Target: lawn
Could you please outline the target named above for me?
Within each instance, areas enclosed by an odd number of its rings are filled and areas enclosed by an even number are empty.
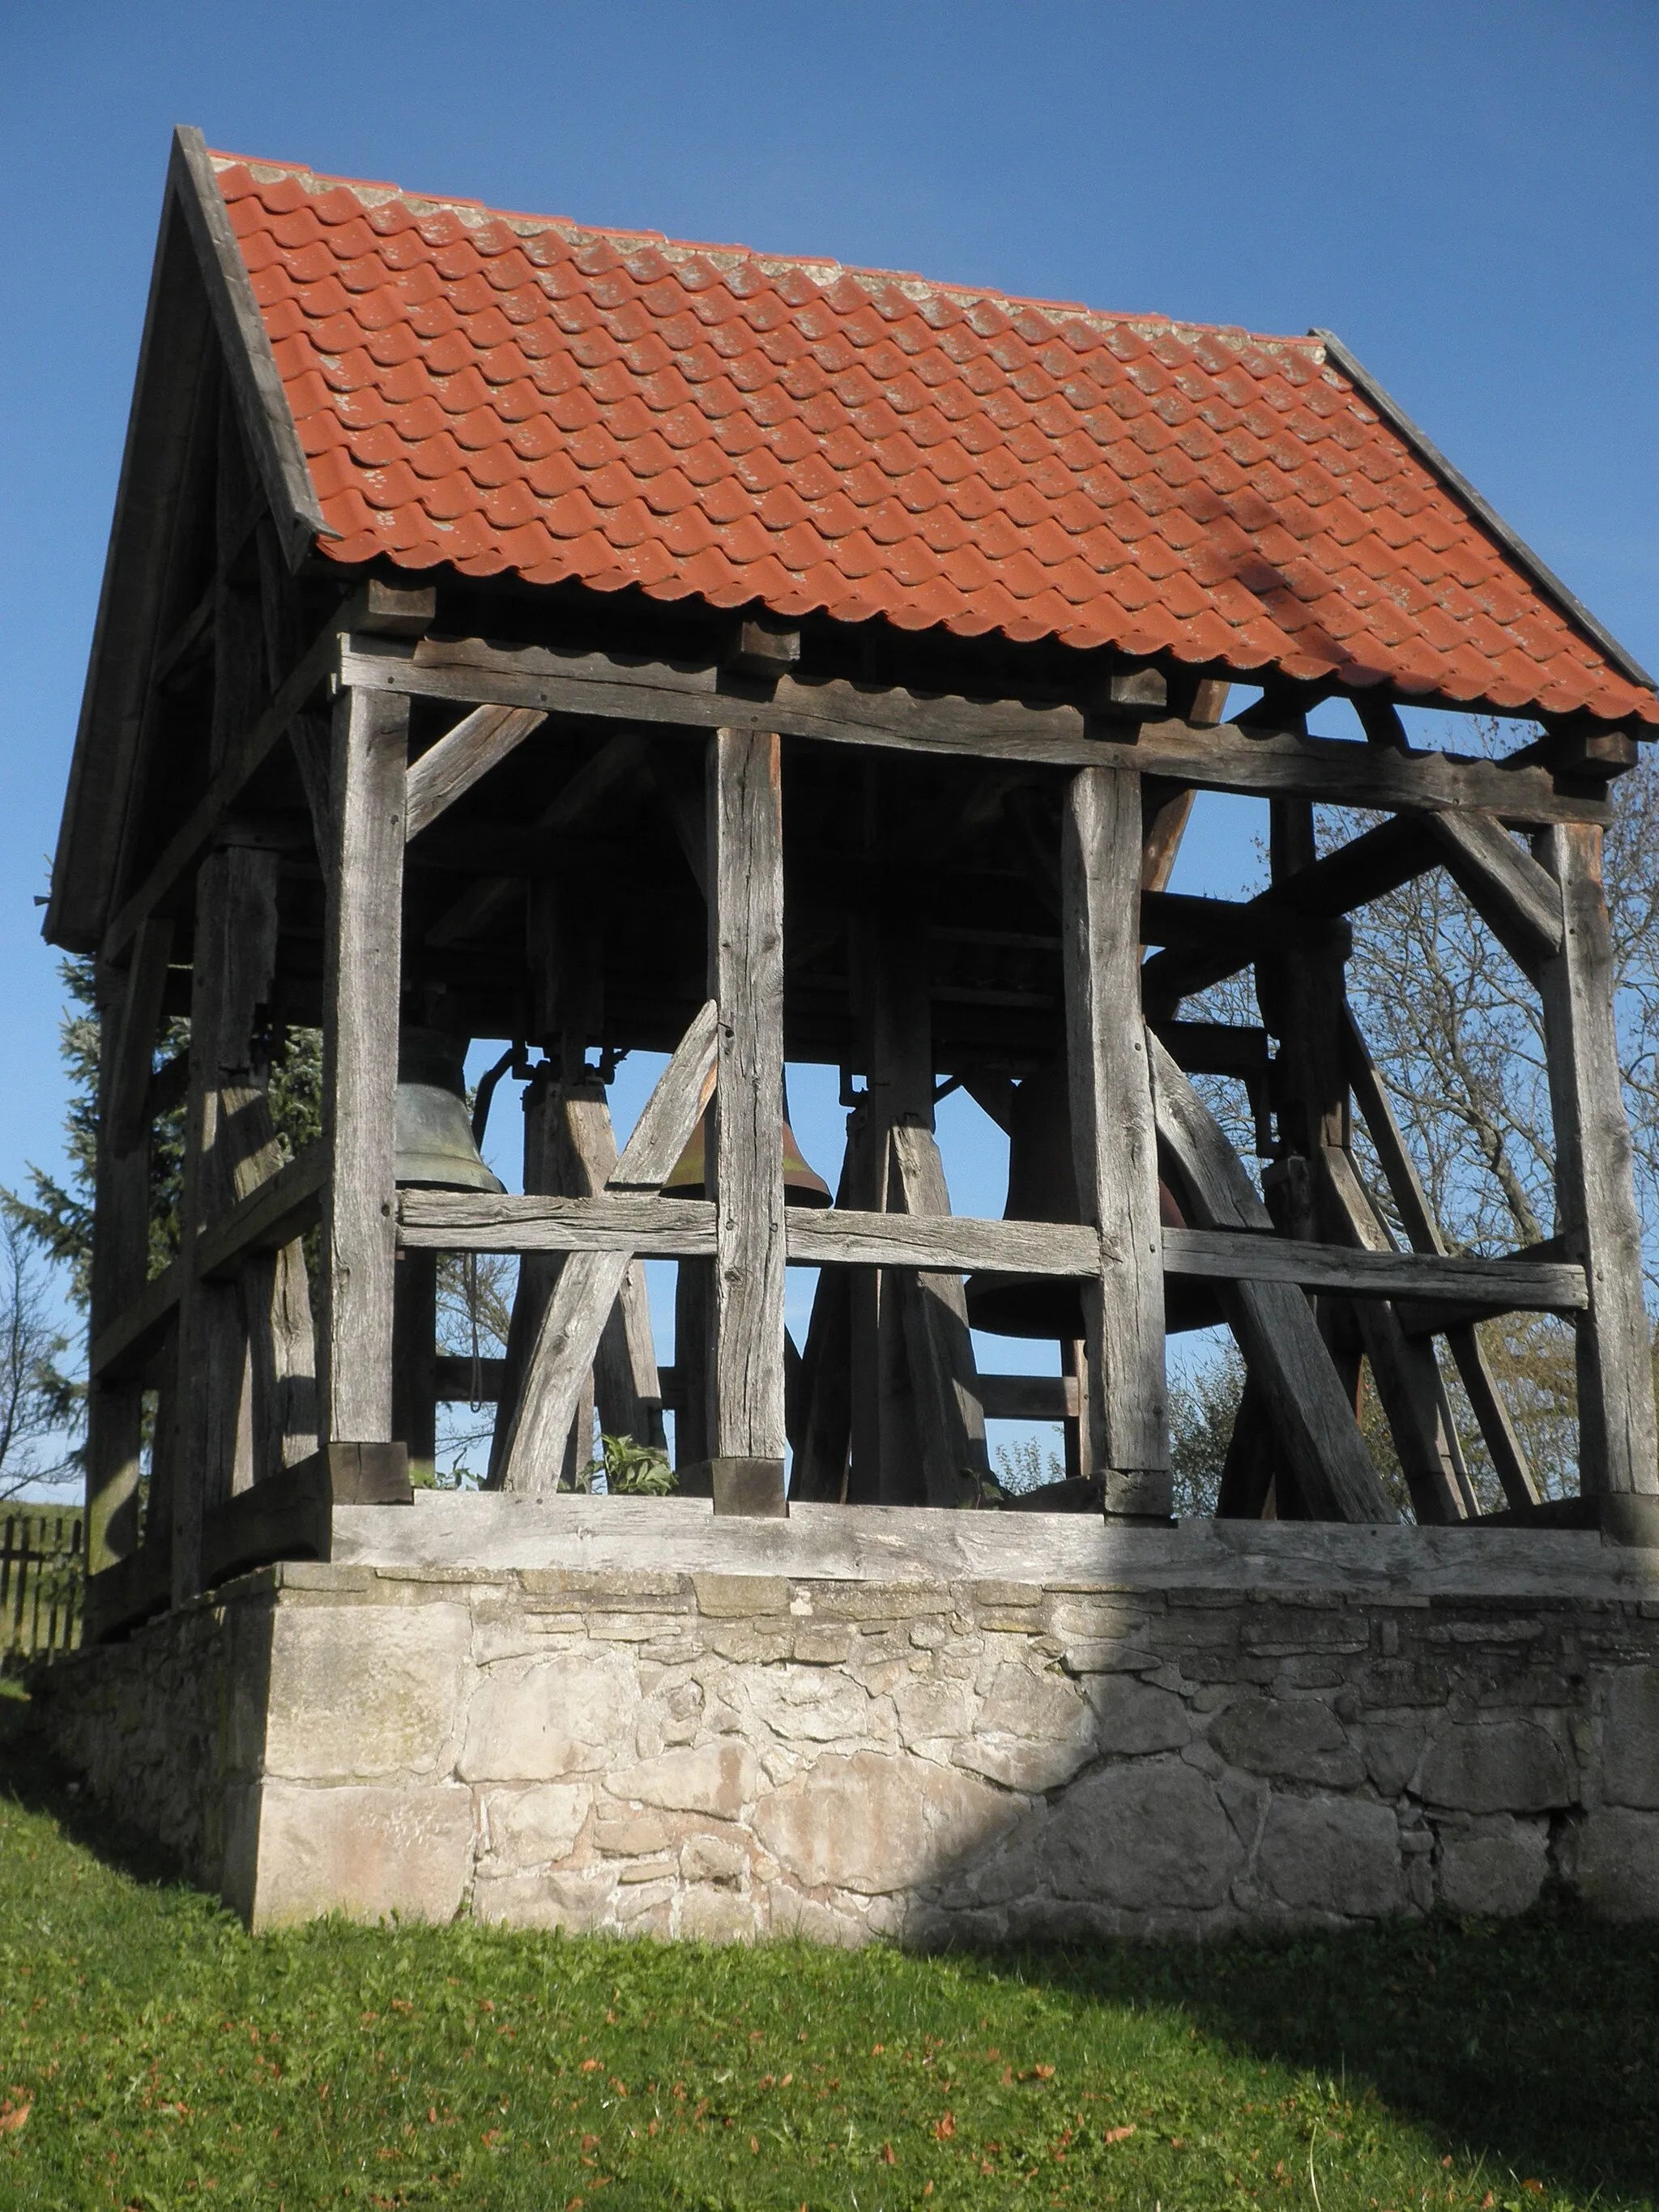
[[[782,1945],[722,1951],[451,1927],[359,1929],[335,1922],[255,1938],[68,1790],[17,1738],[21,1700],[1,1689],[0,1851],[0,2207],[259,2207],[719,2208],[770,2212],[1110,2205],[1190,2212],[1258,2203],[1343,2212],[1413,2207],[1653,2208],[1659,2183],[1659,1933],[1601,1929],[1556,1911],[1515,1925],[1451,1923],[1194,1951],[1098,1947],[920,1959],[883,1949],[840,1955]]]

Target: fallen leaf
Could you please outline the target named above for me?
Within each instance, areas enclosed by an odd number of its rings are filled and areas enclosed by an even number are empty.
[[[1046,2081],[1054,2075],[1055,2069],[1054,2064],[1038,2063],[1030,2069],[1036,2078]]]
[[[1544,2185],[1535,2179],[1527,2178],[1522,2180],[1522,2185],[1524,2190],[1540,2193],[1543,2191]]]
[[[585,2074],[600,2069],[601,2062],[594,2057],[589,2057],[582,2062],[580,2070]]]
[[[881,2156],[884,2163],[890,2166],[896,2163],[896,2155],[890,2142],[884,2142],[881,2148]]]
[[[0,2132],[15,2132],[21,2130],[27,2122],[32,2108],[32,2100],[26,2096],[19,2102],[14,2103],[9,2097],[0,2106]]]
[[[952,2112],[947,2110],[935,2124],[933,2131],[936,2139],[945,2140],[954,2136],[956,2126]]]
[[[1103,2131],[1102,2142],[1109,2144],[1126,2140],[1136,2132],[1135,2124],[1123,2124]],[[1279,2171],[1283,2173],[1282,2160]]]

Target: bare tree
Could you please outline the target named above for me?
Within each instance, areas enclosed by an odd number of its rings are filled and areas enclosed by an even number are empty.
[[[27,1487],[70,1482],[79,1475],[79,1455],[71,1446],[81,1413],[78,1391],[62,1374],[58,1364],[68,1341],[53,1324],[43,1276],[33,1257],[28,1231],[9,1211],[0,1217],[0,1500],[15,1498]]]

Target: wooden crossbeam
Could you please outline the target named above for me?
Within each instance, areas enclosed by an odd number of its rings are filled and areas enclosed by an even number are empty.
[[[389,691],[645,723],[773,732],[939,757],[965,756],[1065,769],[1112,763],[1188,787],[1265,794],[1288,791],[1336,804],[1395,809],[1474,805],[1520,823],[1608,819],[1607,800],[1557,787],[1550,770],[1437,753],[1415,753],[1225,724],[1212,727],[1178,720],[1114,721],[1095,727],[1076,705],[925,696],[908,690],[781,673],[765,698],[714,665],[697,668],[538,647],[505,647],[475,640],[428,640],[410,650],[387,641],[352,638],[343,651],[342,681]]]
[[[1541,963],[1560,952],[1564,929],[1560,889],[1546,869],[1521,848],[1498,820],[1472,810],[1425,817],[1425,825],[1434,840],[1449,874],[1526,975],[1536,982]]]
[[[1383,1495],[1352,1407],[1302,1290],[1289,1283],[1241,1280],[1222,1286],[1224,1309],[1271,1413],[1279,1449],[1304,1504],[1316,1517],[1384,1522],[1395,1518]],[[1206,1228],[1261,1233],[1272,1231],[1271,1218],[1231,1146],[1168,1054],[1149,1032],[1158,1129],[1183,1181],[1188,1202]]]
[[[126,1157],[140,1144],[149,1124],[152,1097],[152,1066],[175,927],[169,918],[148,916],[138,928],[121,1016],[105,1126],[112,1151],[118,1158]]]
[[[410,841],[421,834],[452,805],[544,723],[545,715],[533,709],[482,706],[473,710],[409,765],[405,836]]]

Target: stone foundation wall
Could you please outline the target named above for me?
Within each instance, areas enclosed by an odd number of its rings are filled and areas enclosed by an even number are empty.
[[[52,1667],[42,1687],[52,1745],[259,1923],[338,1909],[730,1939],[789,1932],[849,1944],[876,1935],[927,1943],[1087,1933],[1196,1937],[1233,1927],[1525,1910],[1553,1875],[1608,1914],[1659,1916],[1659,1557],[1605,1550],[1595,1534],[1329,1530],[1236,1537],[1049,1524],[1004,1538],[1010,1573],[978,1572],[995,1531],[936,1526],[998,1516],[865,1514],[871,1526],[709,1523],[707,1510],[596,1500],[519,1510],[497,1552],[540,1546],[550,1564],[457,1567],[422,1555],[455,1547],[457,1521],[355,1508],[336,1549],[402,1555],[264,1571],[117,1645]]]

